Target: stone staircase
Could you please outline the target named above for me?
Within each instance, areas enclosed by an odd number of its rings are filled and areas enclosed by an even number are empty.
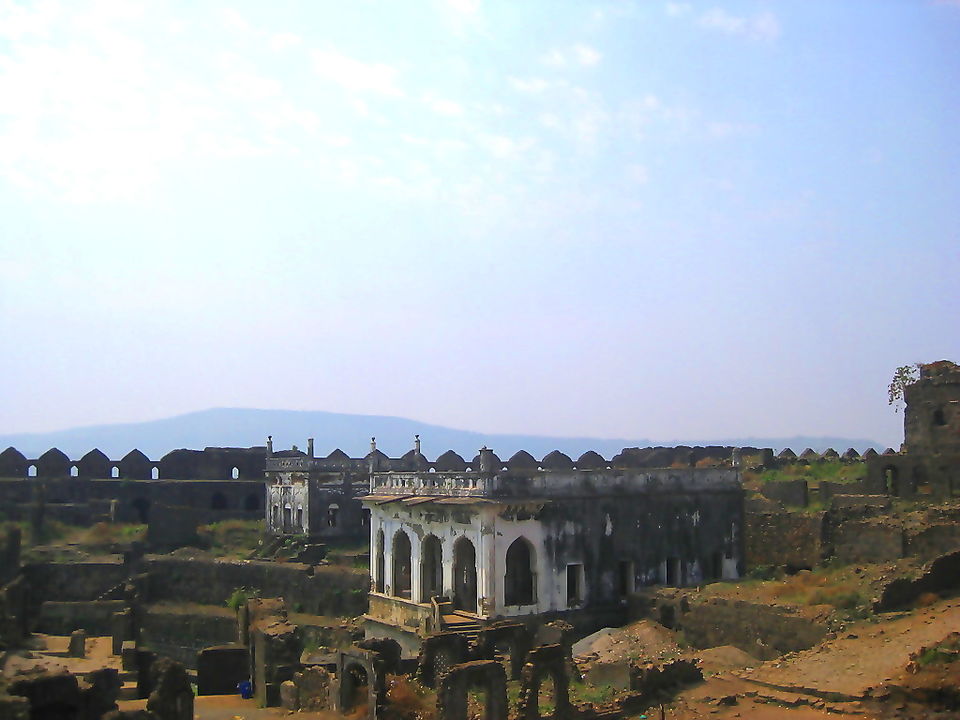
[[[441,630],[448,632],[455,632],[465,636],[470,642],[474,642],[477,638],[482,627],[481,623],[477,617],[461,611],[453,611],[453,612],[441,615]]]

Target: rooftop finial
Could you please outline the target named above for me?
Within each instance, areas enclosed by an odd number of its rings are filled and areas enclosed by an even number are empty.
[[[375,437],[371,437],[371,438],[370,444],[371,452],[375,452],[377,448],[376,445],[376,439]]]
[[[420,436],[419,434],[415,434],[415,453],[420,454],[421,449]]]

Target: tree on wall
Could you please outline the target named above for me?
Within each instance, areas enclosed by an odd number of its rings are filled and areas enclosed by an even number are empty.
[[[907,386],[917,381],[919,376],[920,362],[908,365],[900,366],[895,371],[892,380],[888,386],[888,404],[893,405],[896,412],[899,412],[904,403],[904,391]]]

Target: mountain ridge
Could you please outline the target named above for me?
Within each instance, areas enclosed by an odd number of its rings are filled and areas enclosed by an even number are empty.
[[[118,459],[136,447],[155,461],[171,450],[182,448],[201,449],[208,446],[245,447],[264,445],[268,435],[273,435],[275,449],[287,448],[294,444],[304,448],[308,437],[314,437],[317,456],[325,456],[338,447],[352,457],[368,453],[371,436],[377,437],[377,447],[389,456],[399,456],[413,448],[413,435],[420,434],[424,454],[431,459],[450,449],[471,458],[481,446],[491,447],[503,459],[522,449],[539,458],[557,448],[574,458],[591,449],[609,459],[624,447],[720,445],[771,447],[777,452],[788,446],[798,453],[808,446],[819,452],[831,447],[840,452],[852,447],[863,453],[869,446],[882,451],[884,446],[868,439],[824,436],[758,437],[655,441],[645,438],[591,438],[481,432],[457,429],[395,416],[350,414],[320,411],[243,408],[211,408],[149,421],[75,427],[56,431],[0,435],[0,450],[10,445],[32,459],[55,446],[75,460],[93,448],[98,448],[113,459]]]

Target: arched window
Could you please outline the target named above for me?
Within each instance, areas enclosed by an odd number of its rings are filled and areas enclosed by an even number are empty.
[[[119,472],[119,468],[116,466],[112,466],[111,469],[111,478],[119,478],[120,474]]]
[[[36,477],[37,475],[37,466],[35,465],[30,465],[27,470],[27,473],[28,477]]]
[[[421,585],[420,602],[429,602],[432,597],[442,594],[442,549],[440,541],[436,536],[431,534],[425,537],[421,546],[421,568],[420,573]]]
[[[384,546],[384,534],[382,529],[377,531],[375,546],[375,561],[374,588],[375,592],[384,593],[385,571]]]
[[[507,549],[505,561],[504,592],[504,603],[509,606],[529,605],[535,603],[535,551],[527,540],[523,537],[519,537]]]
[[[237,467],[233,467],[231,471],[231,478],[237,480],[235,479],[239,479],[239,470]]]
[[[477,608],[477,576],[475,547],[471,541],[465,537],[460,537],[454,545],[453,559],[454,585],[454,603],[456,608],[471,613],[475,613]]]
[[[70,477],[71,477],[75,478],[79,476],[79,471],[76,465],[74,465],[70,467]]]
[[[411,545],[407,534],[401,530],[396,533],[393,540],[393,567],[392,590],[394,596],[409,599],[411,595]]]
[[[151,479],[154,480],[158,480],[159,478],[159,471],[158,467],[152,467],[151,470]]]
[[[327,509],[327,527],[337,527],[339,510],[339,506],[335,503],[331,503]]]

